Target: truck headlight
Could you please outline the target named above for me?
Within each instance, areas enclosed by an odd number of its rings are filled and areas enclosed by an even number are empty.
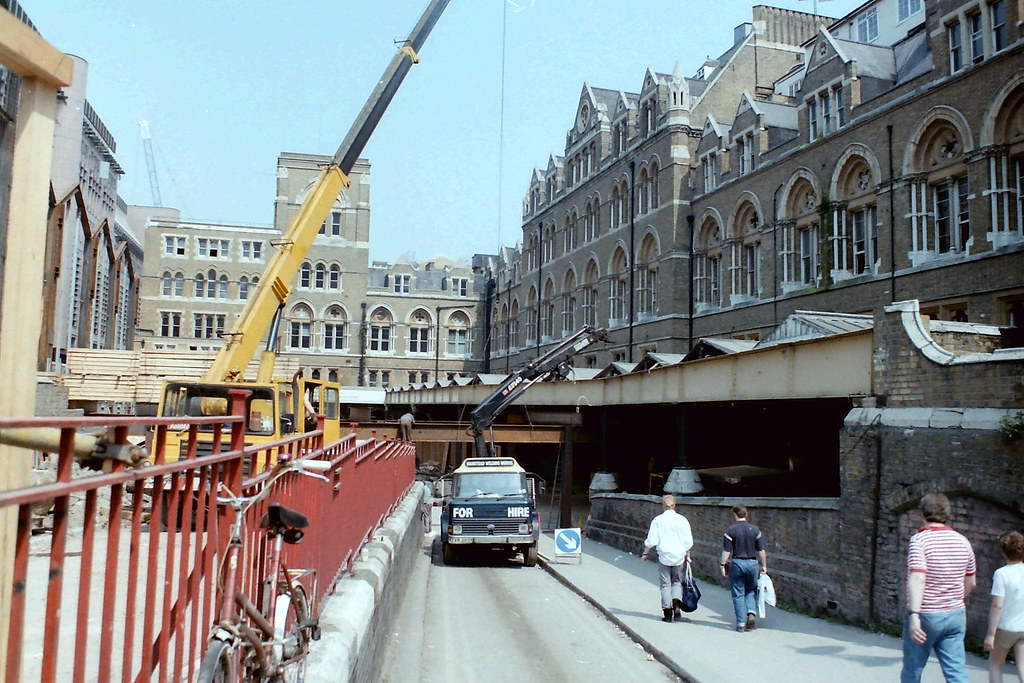
[[[524,535],[530,533],[529,524],[525,523],[521,523],[519,526],[519,534]]]
[[[461,524],[455,524],[453,525],[452,525],[450,533],[458,535],[462,533],[462,528]]]

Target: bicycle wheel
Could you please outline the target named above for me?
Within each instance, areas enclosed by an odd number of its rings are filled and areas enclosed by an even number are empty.
[[[198,683],[231,683],[235,682],[233,655],[232,649],[229,643],[221,640],[213,640],[209,644],[203,659],[196,679]]]
[[[277,662],[281,664],[281,673],[278,679],[286,683],[301,683],[305,680],[306,656],[308,649],[308,627],[300,627],[308,618],[308,602],[302,587],[296,583],[292,592],[293,597],[286,594],[279,595],[276,602],[273,622],[275,640],[281,643],[273,647],[274,656]]]

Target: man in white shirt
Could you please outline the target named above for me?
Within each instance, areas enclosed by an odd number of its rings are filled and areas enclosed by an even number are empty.
[[[669,623],[676,619],[681,619],[682,615],[678,609],[682,604],[682,584],[684,563],[689,561],[689,552],[694,543],[690,525],[687,519],[675,511],[676,504],[674,496],[665,494],[662,498],[663,512],[652,520],[641,558],[646,560],[651,548],[657,548],[659,567],[659,582],[663,615],[662,620]]]

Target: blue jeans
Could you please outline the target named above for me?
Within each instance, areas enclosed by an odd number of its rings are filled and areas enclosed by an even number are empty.
[[[903,664],[901,674],[901,683],[918,683],[933,648],[947,683],[966,683],[970,680],[967,675],[964,639],[966,624],[966,613],[964,608],[941,612],[920,614],[920,623],[927,636],[925,644],[915,643],[910,636],[909,616],[905,617],[902,640],[903,648]]]
[[[736,626],[744,626],[747,613],[757,613],[756,597],[757,591],[757,583],[760,572],[760,566],[758,560],[754,558],[731,558],[729,565],[729,574],[732,598],[736,619]]]
[[[666,565],[659,563],[659,583],[661,598],[662,608],[665,609],[673,607],[673,599],[682,599],[682,577],[683,567]]]

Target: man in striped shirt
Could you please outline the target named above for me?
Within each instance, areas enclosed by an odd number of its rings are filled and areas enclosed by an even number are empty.
[[[903,665],[901,675],[901,683],[918,683],[930,653],[934,649],[946,682],[968,683],[964,642],[966,623],[965,598],[976,585],[976,567],[975,556],[968,540],[946,524],[950,515],[950,502],[943,493],[929,493],[921,499],[920,509],[926,523],[909,541],[908,554],[907,611],[903,632]]]

